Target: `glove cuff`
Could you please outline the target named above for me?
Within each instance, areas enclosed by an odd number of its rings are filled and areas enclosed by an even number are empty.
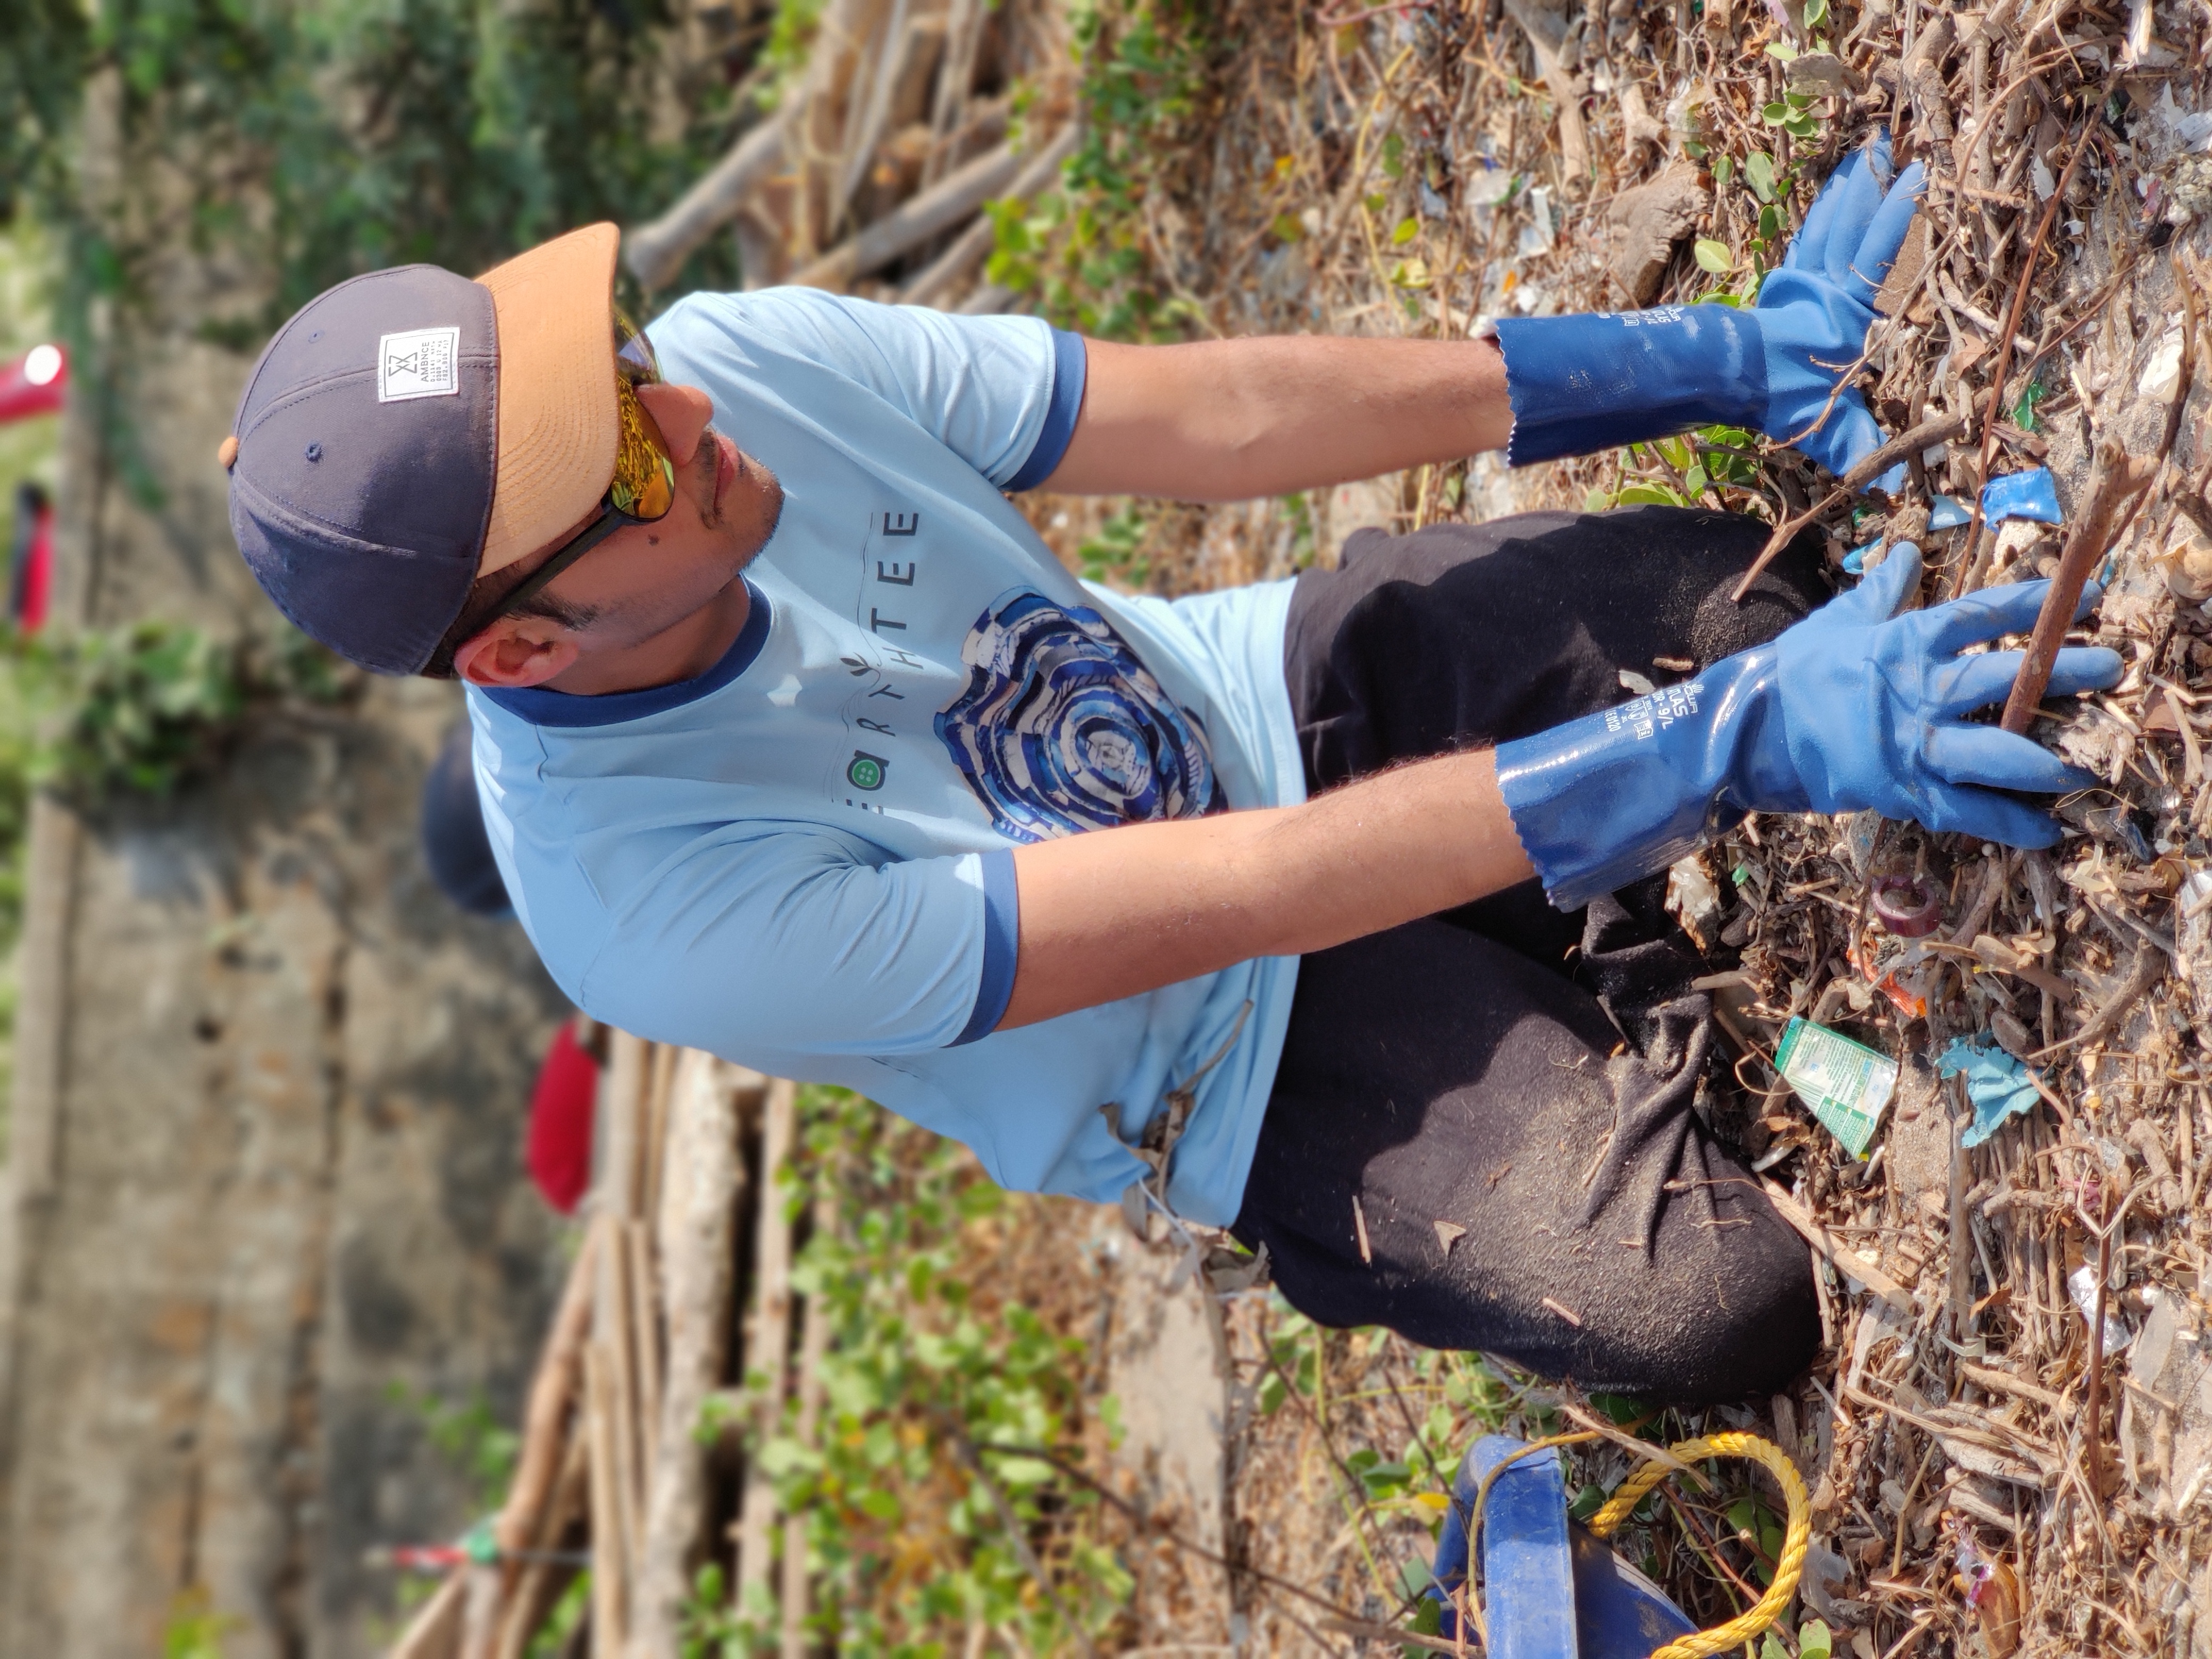
[[[1789,760],[1776,706],[1777,653],[1765,646],[1715,664],[1695,678],[1496,749],[1497,776],[1517,836],[1554,906],[1565,911],[1667,866],[1735,823],[1748,810],[1803,811],[1802,793]]]
[[[1695,427],[1719,423],[1761,428],[1767,405],[1766,350],[1756,313],[1726,305],[1709,303],[1630,312],[1498,320],[1496,325],[1515,421],[1506,457],[1515,466],[1668,436]]]

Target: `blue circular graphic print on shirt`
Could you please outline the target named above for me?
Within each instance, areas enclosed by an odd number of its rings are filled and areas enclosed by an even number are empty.
[[[1085,606],[1061,607],[1039,592],[1023,592],[999,600],[980,617],[961,648],[970,673],[964,690],[933,720],[936,732],[1003,834],[1026,842],[1124,823],[1198,816],[1217,804],[1218,783],[1204,728],[1171,698],[1103,617]]]

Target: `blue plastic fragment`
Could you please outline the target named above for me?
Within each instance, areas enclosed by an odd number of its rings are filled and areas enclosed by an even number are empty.
[[[1968,523],[1973,514],[1968,505],[1955,496],[1938,495],[1931,508],[1929,528],[1933,532],[1948,529]]]
[[[1984,520],[1992,524],[2008,520],[2025,520],[2054,525],[2064,522],[2051,472],[2046,468],[2039,467],[2002,476],[1989,482],[1981,496]]]
[[[1882,539],[1877,539],[1847,550],[1841,560],[1841,568],[1845,573],[1854,575],[1863,575],[1866,558],[1883,546]]]
[[[1954,1038],[1937,1059],[1938,1070],[1946,1078],[1964,1072],[1974,1121],[1963,1133],[1960,1144],[1970,1148],[1989,1140],[2005,1121],[2027,1114],[2040,1097],[2027,1067],[2019,1059],[1998,1047],[1963,1037]]]

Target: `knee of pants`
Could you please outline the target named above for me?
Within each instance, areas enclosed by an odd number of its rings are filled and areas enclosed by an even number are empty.
[[[1753,1228],[1742,1229],[1723,1268],[1711,1278],[1709,1295],[1693,1297],[1676,1325],[1668,1395],[1672,1404],[1726,1403],[1780,1391],[1814,1360],[1820,1346],[1821,1328],[1810,1249],[1769,1209]]]

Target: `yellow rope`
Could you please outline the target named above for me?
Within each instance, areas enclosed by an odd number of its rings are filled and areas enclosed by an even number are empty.
[[[1809,1543],[1810,1505],[1802,1480],[1785,1454],[1770,1442],[1747,1433],[1727,1432],[1680,1442],[1668,1449],[1675,1458],[1686,1462],[1713,1456],[1739,1457],[1759,1462],[1772,1474],[1783,1489],[1787,1512],[1786,1535],[1770,1588],[1751,1609],[1724,1624],[1660,1647],[1650,1659],[1705,1659],[1747,1644],[1775,1623],[1784,1611],[1799,1583]],[[1586,1525],[1600,1539],[1607,1537],[1670,1471],[1662,1463],[1648,1461],[1632,1474]]]

